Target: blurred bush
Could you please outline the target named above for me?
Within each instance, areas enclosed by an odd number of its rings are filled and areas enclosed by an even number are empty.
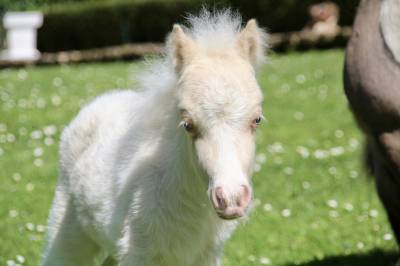
[[[121,2],[117,4],[111,3],[98,4],[94,6],[85,4],[79,7],[74,6],[67,11],[59,8],[53,10],[45,13],[44,24],[38,33],[38,46],[41,51],[50,52],[75,49],[79,50],[97,47],[101,47],[115,45],[132,42],[156,42],[163,41],[167,32],[171,29],[173,23],[180,19],[186,12],[195,11],[199,4],[194,1],[187,2],[179,1],[171,3],[164,1],[156,1],[143,3]]]
[[[38,33],[38,47],[43,52],[52,52],[66,50],[78,50],[109,46],[132,42],[162,42],[174,23],[183,21],[186,14],[196,12],[204,5],[217,8],[229,6],[240,11],[245,20],[256,17],[260,24],[265,27],[271,32],[283,32],[300,30],[309,20],[307,9],[310,4],[321,2],[321,0],[254,0],[250,1],[242,0],[180,0],[176,1],[168,0],[152,0],[148,1],[140,0],[98,1],[86,0],[82,3],[71,5],[59,5],[45,11],[44,24]],[[360,0],[333,0],[340,6],[341,12],[340,25],[351,25],[354,17],[356,8]],[[46,0],[50,1],[61,1],[59,0]]]
[[[64,4],[90,2],[99,2],[110,1],[108,0],[0,0],[0,11],[16,11],[35,10],[39,10],[45,9],[51,6],[59,4],[66,5]]]

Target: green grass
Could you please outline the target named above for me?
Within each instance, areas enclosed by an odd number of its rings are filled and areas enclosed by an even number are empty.
[[[264,113],[267,119],[258,132],[258,171],[253,178],[257,205],[249,220],[240,226],[225,247],[224,265],[286,265],[321,266],[325,265],[374,266],[387,265],[395,256],[396,246],[383,209],[377,198],[372,180],[366,177],[361,165],[362,138],[352,119],[342,89],[341,77],[343,60],[343,52],[339,50],[332,51],[299,53],[272,56],[271,61],[262,71],[260,78],[265,95]],[[58,142],[61,130],[78,111],[80,106],[100,93],[114,87],[126,87],[133,83],[132,73],[141,68],[141,63],[109,63],[27,68],[23,69],[2,70],[0,74],[0,265],[7,265],[7,260],[16,260],[18,254],[25,258],[23,265],[38,265],[44,237],[43,232],[52,198],[57,176]]]

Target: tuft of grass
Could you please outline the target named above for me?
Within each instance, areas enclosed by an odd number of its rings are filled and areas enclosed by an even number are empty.
[[[363,172],[360,161],[362,138],[352,119],[342,89],[342,78],[343,52],[339,50],[272,55],[270,62],[260,73],[260,82],[265,94],[264,113],[266,119],[259,129],[256,172],[253,178],[255,193],[255,207],[249,220],[242,223],[225,247],[223,265],[274,265],[289,266],[294,265],[313,266],[354,265],[375,266],[386,265],[395,258],[396,245],[383,209],[376,195],[373,183]],[[24,265],[38,265],[45,235],[44,231],[58,173],[58,142],[62,129],[78,111],[81,106],[97,95],[112,88],[130,87],[135,81],[133,73],[143,68],[141,62],[126,63],[68,65],[1,70],[0,78],[0,265],[14,262]]]

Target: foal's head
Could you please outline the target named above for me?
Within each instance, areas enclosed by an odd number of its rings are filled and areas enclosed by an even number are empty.
[[[193,143],[199,164],[209,178],[209,197],[218,215],[225,219],[231,219],[243,216],[252,198],[252,191],[250,179],[252,174],[255,151],[255,132],[262,119],[262,106],[263,96],[255,78],[255,70],[263,58],[265,34],[257,25],[256,20],[250,20],[243,29],[230,15],[224,14],[213,17],[208,14],[208,21],[192,20],[192,29],[185,32],[179,25],[175,25],[169,39],[169,47],[179,81],[177,93],[178,102],[182,121],[181,126]],[[203,25],[196,29],[196,23],[209,23],[212,25]]]

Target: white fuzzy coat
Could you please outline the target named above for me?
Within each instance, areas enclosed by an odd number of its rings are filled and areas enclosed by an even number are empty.
[[[150,71],[142,77],[140,88],[135,91],[127,90],[113,91],[99,97],[82,109],[78,115],[63,132],[60,149],[60,176],[53,205],[50,213],[47,246],[44,253],[43,266],[78,265],[94,265],[107,258],[105,265],[172,265],[176,266],[199,265],[218,265],[223,244],[238,222],[222,220],[216,214],[207,194],[210,181],[207,172],[207,166],[200,166],[192,137],[179,126],[182,120],[179,107],[180,102],[177,88],[184,63],[177,54],[180,46],[176,45],[177,37],[173,34],[170,40],[165,61],[152,66]],[[255,67],[261,60],[264,47],[262,31],[254,27],[252,32],[242,34],[251,42],[242,39],[236,44],[232,44],[240,32],[240,20],[227,12],[212,14],[204,11],[202,16],[192,18],[192,28],[187,31],[200,47],[215,51],[232,53],[232,60],[246,71],[240,84],[246,84],[238,96],[241,100],[230,109],[239,109],[249,117],[259,110],[262,97],[259,89],[253,80],[254,72],[249,66]],[[248,135],[251,142],[248,151],[245,164],[248,169],[252,168],[253,144],[252,135]],[[217,120],[209,116],[205,121]],[[191,99],[204,98],[197,95]],[[219,98],[225,96],[218,91]],[[228,155],[232,160],[237,157]],[[242,153],[246,154],[246,146]]]

